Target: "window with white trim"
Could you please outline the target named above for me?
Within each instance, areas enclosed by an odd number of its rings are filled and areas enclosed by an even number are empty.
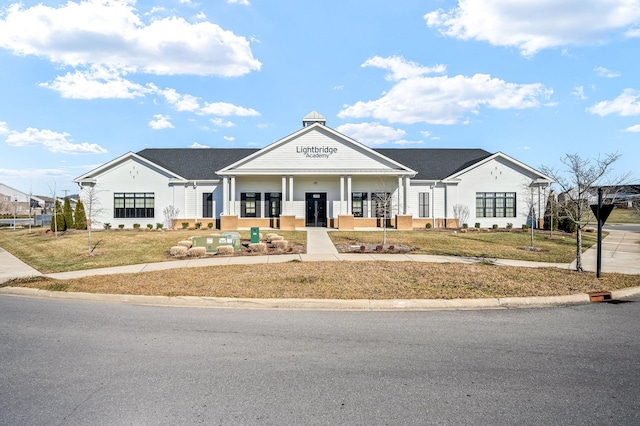
[[[419,203],[419,217],[430,217],[430,200],[429,195],[431,195],[427,192],[420,192],[418,193]]]
[[[155,217],[154,204],[154,193],[114,193],[114,218],[151,218]]]
[[[258,217],[258,207],[260,200],[260,193],[252,192],[248,192],[244,193],[241,193],[241,217]]]
[[[478,192],[476,195],[476,217],[516,217],[516,192]]]

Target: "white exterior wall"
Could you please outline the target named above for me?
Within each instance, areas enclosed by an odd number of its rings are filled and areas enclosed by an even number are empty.
[[[467,206],[470,212],[468,223],[471,228],[478,221],[481,227],[490,227],[495,224],[502,228],[511,222],[515,228],[527,224],[528,208],[528,200],[531,196],[531,190],[529,186],[535,176],[509,162],[496,158],[469,171],[460,177],[457,200],[451,204],[451,208],[457,203]],[[516,217],[496,218],[492,217],[480,218],[476,217],[476,192],[516,192]],[[538,215],[543,215],[546,204],[546,198],[545,191],[540,190],[541,211]],[[536,212],[538,209],[538,189],[535,190]]]
[[[180,204],[174,204],[173,188],[168,184],[171,177],[134,159],[128,159],[114,166],[99,176],[97,185],[94,190],[96,203],[93,207],[94,211],[99,211],[100,214],[93,217],[92,228],[102,228],[105,223],[110,223],[113,229],[120,224],[124,224],[126,228],[132,228],[135,222],[144,227],[148,224],[164,223],[164,219],[162,211],[166,206],[173,204],[180,208]],[[114,197],[115,192],[141,192],[154,193],[154,218],[114,218]],[[85,190],[81,190],[81,195],[88,216],[89,207],[87,198],[88,194]]]

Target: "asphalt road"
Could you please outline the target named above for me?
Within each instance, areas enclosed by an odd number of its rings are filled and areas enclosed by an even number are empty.
[[[600,425],[640,425],[640,302],[530,309],[424,312],[345,312],[240,310],[156,307],[0,296],[0,425],[251,424],[369,424]]]

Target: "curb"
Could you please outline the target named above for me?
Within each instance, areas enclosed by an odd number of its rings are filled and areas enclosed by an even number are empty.
[[[265,299],[183,296],[159,296],[100,294],[75,292],[61,292],[19,287],[4,287],[0,289],[0,294],[27,297],[117,303],[153,306],[219,308],[251,309],[315,310],[352,311],[417,311],[440,310],[470,310],[519,308],[561,306],[591,303],[589,295],[584,293],[564,296],[534,297],[514,297],[475,299],[407,299],[385,300],[357,299],[352,300],[332,299]],[[640,287],[611,291],[612,298],[617,299],[639,295]]]

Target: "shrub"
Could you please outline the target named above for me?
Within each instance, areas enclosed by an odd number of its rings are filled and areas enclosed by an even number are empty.
[[[148,224],[146,225],[148,229],[153,229],[153,224]]]
[[[513,223],[507,223],[506,228],[506,229],[511,230],[513,227]]]
[[[363,252],[367,251],[366,250],[366,246],[365,245],[361,245],[360,247],[360,251]]]
[[[163,227],[163,223],[156,223],[156,229],[162,229]]]
[[[272,241],[272,245],[274,248],[281,249],[286,249],[288,245],[288,241],[283,239],[279,239],[281,240]]]
[[[492,227],[492,229],[498,229],[498,224],[493,224]]]
[[[278,235],[275,234],[270,237],[267,238],[267,241],[272,243],[275,242],[279,241],[284,240],[284,237],[279,235]]]
[[[205,256],[206,252],[206,248],[204,247],[191,247],[193,248],[189,248],[187,252],[187,256],[192,257],[200,257]]]
[[[178,257],[182,257],[186,256],[188,252],[188,248],[184,246],[175,246],[170,248],[169,253],[172,256]]]
[[[85,210],[81,199],[77,201],[75,212],[74,220],[75,224],[75,228],[78,230],[83,230],[87,229],[87,223]]]
[[[229,255],[233,254],[234,250],[233,246],[218,246],[217,251],[218,254],[221,255]]]
[[[107,230],[111,229],[111,224],[109,223],[104,223],[103,226],[104,229]]]
[[[140,224],[136,223],[134,223],[133,226],[134,229],[138,230],[140,228]]]
[[[192,247],[193,245],[191,240],[182,240],[177,243],[178,246],[183,246],[187,248],[188,249]]]
[[[527,224],[523,224],[522,226],[522,230],[526,230],[525,231],[529,229],[529,226]]]
[[[475,226],[475,228],[479,229],[481,226],[480,222],[476,222],[474,226]]]
[[[200,223],[202,222],[195,222],[195,227],[196,229],[200,229],[202,224]]]
[[[267,245],[264,243],[250,243],[248,247],[249,251],[252,252],[258,253],[262,253],[267,251]]]
[[[462,228],[464,229],[468,229],[468,225],[467,223],[463,223],[463,224]]]
[[[377,245],[375,250],[378,252],[382,252],[384,248],[383,245]]]
[[[71,229],[74,228],[73,212],[71,206],[70,201],[68,197],[65,197],[63,207],[63,211],[64,225],[63,230]],[[60,225],[58,222],[58,229],[60,229]]]
[[[210,229],[212,229],[214,225],[213,223],[209,222],[208,224],[207,222],[207,227]]]
[[[430,223],[426,223],[426,228],[428,229],[432,228],[432,224]]]
[[[187,229],[189,225],[189,222],[183,222],[181,223],[182,229]]]
[[[119,229],[123,229],[125,225],[123,224],[119,224],[118,227]]]

